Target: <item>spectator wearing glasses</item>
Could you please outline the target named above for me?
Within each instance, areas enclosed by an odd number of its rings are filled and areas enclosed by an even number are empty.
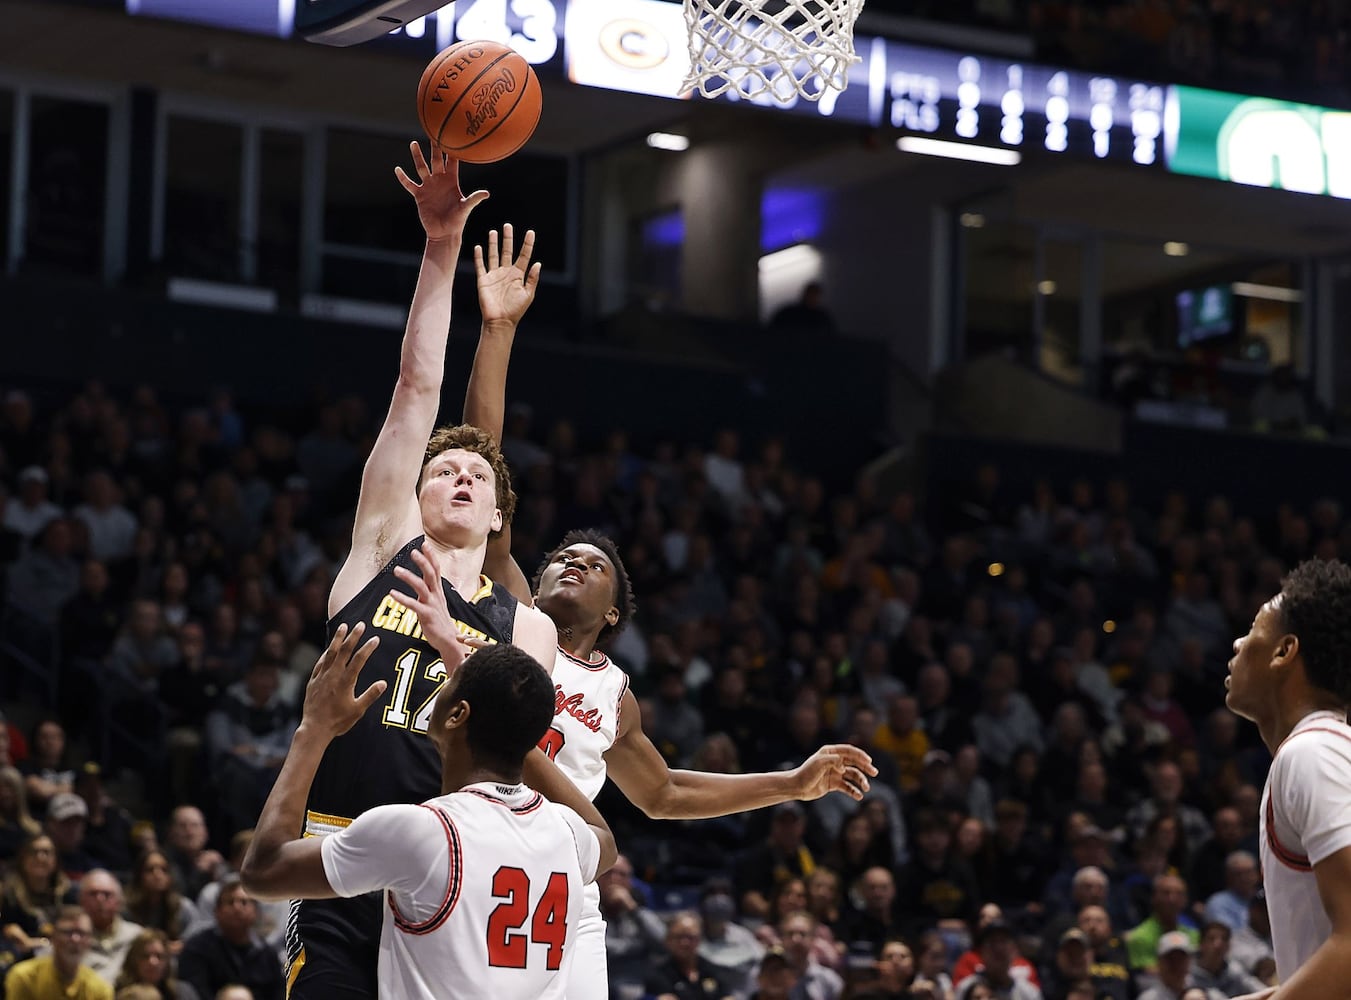
[[[92,969],[82,964],[90,946],[93,930],[89,916],[79,906],[64,906],[58,913],[53,932],[51,954],[18,963],[6,974],[4,996],[9,1000],[113,1000],[113,987]]]

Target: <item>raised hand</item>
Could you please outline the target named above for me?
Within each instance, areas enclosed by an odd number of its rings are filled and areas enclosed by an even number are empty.
[[[350,629],[344,624],[339,626],[328,646],[315,665],[305,693],[302,726],[309,727],[334,738],[350,729],[387,688],[385,680],[376,681],[359,696],[355,695],[355,682],[365,664],[380,643],[377,636],[360,645],[365,626],[363,621]]]
[[[833,791],[843,792],[860,801],[870,787],[869,777],[878,774],[869,754],[857,747],[847,744],[825,746],[814,753],[798,770],[798,777],[801,784],[799,797],[803,800],[817,799]]]
[[[461,635],[450,615],[440,574],[433,559],[419,547],[411,550],[411,557],[421,573],[416,574],[403,567],[396,567],[394,571],[397,578],[412,589],[412,596],[396,590],[390,590],[390,596],[416,613],[424,636],[441,655],[448,672],[453,672],[477,645]]]
[[[518,323],[534,299],[541,270],[541,263],[530,264],[536,235],[532,229],[526,232],[518,258],[513,261],[513,227],[508,223],[503,226],[501,234],[501,250],[499,255],[497,231],[489,232],[486,258],[482,247],[475,245],[474,254],[480,309],[484,323],[503,322]]]
[[[458,161],[433,149],[432,163],[429,167],[419,142],[413,141],[409,145],[419,182],[410,178],[400,165],[395,167],[396,179],[416,200],[419,217],[428,239],[432,241],[459,239],[470,212],[490,195],[485,190],[478,190],[465,197],[461,190],[458,177]]]

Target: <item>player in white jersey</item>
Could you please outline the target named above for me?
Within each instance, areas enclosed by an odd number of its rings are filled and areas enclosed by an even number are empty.
[[[1351,699],[1351,568],[1338,561],[1309,560],[1286,576],[1280,592],[1260,608],[1248,634],[1235,642],[1226,685],[1229,709],[1255,722],[1273,758],[1262,800],[1260,844],[1279,986],[1251,997],[1275,996],[1276,1000],[1323,1000],[1351,996],[1351,731],[1346,722]]]
[[[385,890],[386,900],[378,963],[379,995],[400,1000],[430,1000],[451,995],[469,1000],[563,999],[577,953],[584,886],[612,865],[617,855],[612,835],[593,805],[573,789],[574,809],[550,801],[520,781],[522,764],[554,719],[554,699],[551,678],[531,656],[510,645],[493,645],[462,661],[438,696],[427,733],[443,757],[443,794],[419,805],[388,805],[371,808],[338,832],[321,838],[294,838],[303,825],[308,789],[328,742],[348,729],[384,693],[384,680],[354,698],[355,681],[379,639],[359,645],[364,623],[349,631],[342,625],[317,665],[306,691],[303,720],[261,816],[241,872],[247,889],[260,898],[331,898]]]
[[[584,792],[595,797],[608,775],[629,800],[653,818],[688,819],[711,818],[797,800],[811,800],[838,790],[860,800],[876,772],[867,753],[848,744],[823,747],[797,769],[780,772],[730,775],[671,769],[642,729],[640,711],[623,672],[597,646],[614,636],[634,612],[634,597],[615,543],[597,532],[572,532],[544,559],[533,590],[511,555],[510,523],[489,542],[485,571],[523,603],[533,603],[551,617],[558,631],[559,652],[554,668],[556,718],[541,747]],[[517,324],[513,321],[483,325],[465,399],[464,421],[501,440],[505,413],[506,378]],[[605,930],[596,887],[589,885],[580,930],[578,958],[568,1000],[605,1000],[607,993]],[[487,252],[475,247],[476,268],[480,277],[513,258],[512,227],[503,226],[500,252],[495,233],[490,233]],[[541,755],[530,755],[524,768],[527,782],[543,781]],[[412,584],[411,575],[399,570],[401,579]],[[527,232],[526,241],[533,246],[534,232]]]

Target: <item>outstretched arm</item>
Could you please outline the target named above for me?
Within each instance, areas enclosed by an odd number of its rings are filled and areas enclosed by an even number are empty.
[[[628,799],[650,817],[666,819],[695,819],[715,817],[770,806],[784,801],[817,799],[833,791],[841,791],[860,801],[870,786],[868,778],[877,774],[868,753],[848,744],[822,747],[800,767],[787,771],[729,775],[686,770],[672,770],[641,728],[640,709],[631,690],[623,696],[620,732],[605,757],[608,773]]]
[[[364,468],[353,533],[352,550],[330,594],[329,614],[337,613],[402,544],[419,531],[420,519],[415,492],[428,439],[434,427],[439,408],[451,312],[453,278],[462,243],[463,227],[472,209],[489,196],[482,190],[465,196],[459,186],[457,161],[436,154],[429,166],[417,141],[410,145],[418,182],[396,166],[396,177],[415,200],[427,239],[402,346],[399,374],[387,416]]]
[[[513,229],[508,223],[502,229],[500,254],[497,233],[490,231],[486,256],[482,248],[476,245],[474,254],[480,307],[483,320],[465,399],[463,421],[487,432],[500,442],[503,434],[507,375],[515,333],[520,320],[535,298],[541,266],[539,262],[531,264],[535,235],[533,230],[527,231],[518,257],[513,261]],[[533,598],[528,581],[511,554],[511,528],[505,523],[501,532],[489,539],[484,572],[492,579],[501,583],[520,601],[530,604]]]
[[[474,255],[482,325],[464,404],[464,422],[480,428],[500,442],[504,428],[507,373],[516,329],[535,297],[541,268],[541,263],[530,264],[536,238],[533,229],[526,232],[519,255],[513,261],[514,233],[510,223],[502,227],[500,253],[497,232],[490,232],[486,254],[482,247],[475,246]]]
[[[260,899],[325,898],[337,895],[324,870],[320,837],[301,838],[306,806],[312,782],[328,745],[353,725],[387,688],[385,680],[375,682],[357,698],[353,688],[362,668],[380,642],[376,637],[359,646],[365,623],[359,623],[351,631],[341,624],[316,665],[306,690],[303,719],[279,775],[264,806],[240,872],[247,892]]]

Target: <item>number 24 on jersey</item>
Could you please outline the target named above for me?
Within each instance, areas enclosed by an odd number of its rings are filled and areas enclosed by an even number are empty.
[[[503,866],[494,874],[492,882],[493,898],[503,900],[490,915],[487,933],[487,948],[490,967],[522,969],[527,967],[530,943],[547,944],[546,967],[550,972],[560,969],[567,930],[566,920],[569,895],[567,875],[561,872],[551,873],[533,915],[529,916],[530,876],[518,867]],[[529,935],[521,931],[528,917],[530,922]]]

